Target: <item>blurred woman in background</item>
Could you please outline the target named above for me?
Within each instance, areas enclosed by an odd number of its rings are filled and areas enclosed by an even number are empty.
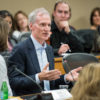
[[[17,42],[17,41],[12,35],[12,34],[14,30],[14,22],[12,14],[8,11],[6,10],[1,10],[0,13],[0,17],[1,17],[6,21],[7,21],[8,24],[10,29],[8,36],[8,50],[11,51],[14,45],[15,46]]]
[[[99,35],[100,33],[100,7],[96,7],[96,9],[95,7],[91,13],[90,18],[91,29],[96,30],[98,30],[99,31]]]
[[[9,26],[7,22],[2,19],[4,18],[0,18],[0,87],[1,87],[3,81],[6,81],[7,83],[9,94],[9,96],[12,96],[12,92],[9,84],[7,72],[7,69],[5,61],[2,55],[1,54],[3,52],[8,49],[6,48],[8,47],[7,44],[8,37],[9,31]]]
[[[69,99],[72,100],[100,100],[100,63],[92,63],[90,64],[89,64],[85,66],[84,67],[80,73],[79,77],[77,81],[72,89],[71,93],[73,97],[74,98]]]
[[[18,38],[23,34],[29,32],[28,22],[28,18],[26,13],[22,11],[18,11],[15,15],[14,17],[15,25],[15,30],[13,34],[15,36]]]
[[[92,50],[93,53],[99,53],[100,51],[100,7],[97,7],[93,9],[91,13],[90,18],[91,29],[96,31],[95,34],[95,36]]]

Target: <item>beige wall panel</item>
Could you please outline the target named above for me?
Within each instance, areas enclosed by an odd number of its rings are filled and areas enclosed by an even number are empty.
[[[100,0],[68,0],[71,6],[72,10],[72,16],[70,20],[70,24],[74,26],[77,29],[85,28],[89,28],[90,27],[89,16],[90,18],[90,13],[93,8],[98,6],[99,8],[100,6]],[[25,11],[28,14],[33,10],[37,8],[42,7],[46,8],[50,13],[50,15],[53,9],[54,3],[57,1],[55,0],[0,0],[0,10],[2,10],[6,9],[10,11],[13,15],[17,12],[15,11],[21,10]]]

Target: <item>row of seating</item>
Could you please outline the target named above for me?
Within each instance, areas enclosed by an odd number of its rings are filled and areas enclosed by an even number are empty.
[[[98,41],[96,41],[98,37],[97,35],[97,31],[89,29],[80,29],[82,30],[77,30],[76,33],[77,33],[76,36],[78,36],[78,37],[82,43],[84,47],[84,52],[90,53],[93,47],[93,52],[98,52],[99,50],[99,45],[98,47],[99,43],[96,42]],[[30,36],[31,32],[27,32],[27,33],[22,34],[17,40],[16,37],[12,37],[18,42],[20,42],[26,39]],[[50,41],[49,39],[46,41],[49,45],[50,43]]]

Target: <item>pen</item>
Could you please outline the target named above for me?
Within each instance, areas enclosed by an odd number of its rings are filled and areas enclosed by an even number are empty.
[[[69,50],[67,51],[71,53],[71,49],[67,49]],[[61,42],[61,45],[65,43]]]
[[[65,43],[61,42],[61,45]]]

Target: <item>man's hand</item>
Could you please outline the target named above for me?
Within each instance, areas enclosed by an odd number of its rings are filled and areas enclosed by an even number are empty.
[[[58,52],[59,55],[63,54],[61,53],[66,53],[70,48],[68,44],[62,44],[59,49]]]
[[[57,69],[53,70],[47,70],[47,69],[49,65],[48,63],[43,69],[42,72],[39,73],[38,76],[40,80],[40,81],[45,80],[51,80],[49,81],[54,80],[55,80],[60,78],[61,72],[58,70]]]
[[[61,30],[64,29],[64,31],[68,34],[70,31],[69,25],[68,21],[60,21],[59,24],[59,26]]]
[[[74,69],[67,74],[66,76],[66,80],[71,81],[76,81],[78,79],[79,73],[78,72],[82,70],[82,67],[77,67],[79,68]]]

